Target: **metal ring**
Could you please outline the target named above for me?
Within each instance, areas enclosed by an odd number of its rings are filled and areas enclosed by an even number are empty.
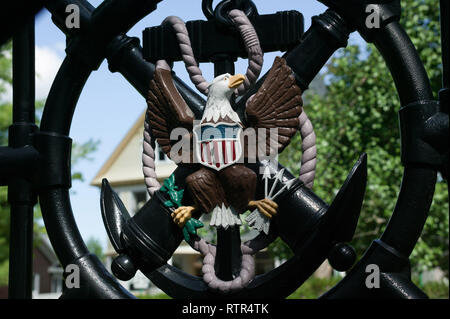
[[[57,243],[55,249],[58,256],[66,264],[77,258],[83,261],[83,270],[91,281],[87,288],[90,292],[91,296],[125,298],[130,297],[116,281],[106,275],[108,274],[103,267],[84,262],[90,255],[84,245],[71,211],[70,196],[67,188],[60,187],[49,189],[40,190],[40,198],[44,217],[50,238],[54,244],[59,237],[66,239]],[[40,130],[62,134],[68,134],[73,114],[81,91],[91,72],[90,68],[81,68],[78,60],[67,56],[59,71],[48,96]],[[420,232],[426,219],[410,214],[409,210],[400,211],[404,209],[404,203],[410,201],[402,198],[407,194],[417,194],[425,190],[432,194],[434,183],[434,171],[427,168],[418,174],[415,167],[406,167],[405,172],[405,180],[401,188],[402,201],[395,210],[391,219],[395,218],[397,222],[389,224],[383,236],[388,244],[396,244],[400,239],[400,244],[394,245],[404,249],[398,249],[407,253],[416,242],[418,237],[416,231]],[[406,34],[396,22],[378,39],[377,44],[386,61],[395,66],[400,58],[404,63],[391,70],[394,78],[398,82],[406,75],[413,73],[415,66],[421,63],[416,54],[410,54],[414,46],[408,45],[408,51],[403,50],[404,43],[410,41]],[[427,86],[428,78],[419,76],[417,81],[406,81],[398,90],[400,98],[404,99],[411,92],[418,92],[416,98],[420,99],[432,95]],[[408,228],[415,226],[411,236],[399,236],[399,225],[404,229],[403,219],[410,221]],[[296,266],[294,260],[292,264],[284,263],[283,270],[292,265]],[[298,274],[298,267],[293,267],[288,270]],[[423,176],[427,177],[427,183],[417,182],[423,180]],[[64,237],[60,234],[65,230],[70,230]],[[186,287],[185,292],[192,293],[191,287]],[[205,0],[207,6],[210,1],[212,7],[212,0]],[[52,112],[61,108],[63,112]],[[397,45],[392,46],[390,41]],[[427,196],[430,201],[432,196]],[[406,58],[409,54],[412,58]],[[410,186],[414,186],[412,192]],[[386,43],[386,39],[391,39]],[[413,173],[413,178],[409,177]],[[61,224],[65,226],[61,229]],[[71,296],[75,296],[75,291]]]
[[[202,3],[202,9],[203,13],[207,19],[207,20],[211,20],[214,19],[214,11],[212,8],[213,0],[203,0]]]
[[[253,1],[247,0],[224,0],[218,4],[214,10],[214,17],[217,22],[228,27],[235,27],[232,21],[229,17],[229,12],[234,9],[238,9],[244,12],[245,15],[249,18],[251,18],[258,14],[256,6]]]

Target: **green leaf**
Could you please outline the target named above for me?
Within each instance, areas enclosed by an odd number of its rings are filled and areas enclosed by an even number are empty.
[[[170,200],[168,200],[164,202],[164,205],[167,207],[173,207],[174,205],[174,203]]]
[[[186,242],[189,242],[190,238],[190,235],[197,235],[197,228],[200,228],[204,226],[204,224],[200,221],[194,218],[192,218],[188,220],[183,228],[183,235]]]

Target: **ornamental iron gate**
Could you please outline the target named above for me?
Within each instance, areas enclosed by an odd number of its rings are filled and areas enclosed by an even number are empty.
[[[264,52],[285,51],[283,58],[294,74],[296,85],[303,91],[336,50],[347,45],[349,34],[357,30],[367,42],[374,43],[384,58],[392,74],[402,106],[399,112],[401,139],[401,156],[404,174],[396,206],[382,236],[374,241],[355,265],[356,256],[352,247],[347,244],[353,238],[364,196],[367,177],[367,155],[361,155],[332,203],[327,204],[279,164],[266,166],[282,182],[292,181],[278,203],[280,212],[273,220],[268,234],[261,233],[248,244],[248,248],[268,244],[279,236],[292,250],[295,256],[285,263],[263,275],[257,276],[244,288],[224,293],[211,289],[201,278],[191,276],[166,263],[183,238],[183,233],[172,221],[164,192],[158,191],[136,215],[131,218],[108,182],[104,179],[101,196],[102,216],[111,242],[119,255],[112,264],[112,271],[118,279],[131,279],[138,269],[170,296],[177,298],[284,298],[304,283],[326,258],[337,271],[349,271],[346,277],[320,298],[427,298],[425,294],[411,282],[409,257],[422,231],[432,200],[438,171],[447,181],[449,156],[448,135],[448,42],[449,2],[441,0],[443,84],[438,101],[434,100],[427,74],[411,41],[399,23],[400,0],[319,0],[330,8],[312,19],[311,28],[303,33],[303,16],[297,11],[280,12],[270,15],[259,15],[253,1],[224,0],[212,9],[212,0],[204,0],[202,9],[208,21],[191,21],[186,24],[195,57],[199,62],[213,62],[216,76],[225,73],[234,73],[234,62],[237,57],[248,57],[238,33],[230,32],[231,23],[227,13],[236,8],[242,10],[254,26]],[[172,30],[164,26],[148,28],[143,31],[143,48],[137,38],[128,37],[126,33],[133,25],[155,10],[159,0],[106,0],[97,9],[84,0],[35,1],[34,7],[11,9],[11,14],[19,18],[7,28],[1,38],[3,44],[13,33],[13,117],[9,132],[9,147],[0,147],[0,185],[7,185],[11,217],[9,298],[31,298],[33,209],[39,198],[46,229],[55,252],[64,268],[70,264],[78,265],[81,274],[80,289],[65,289],[62,298],[134,298],[108,271],[96,256],[90,253],[82,239],[72,213],[69,192],[71,185],[71,140],[69,133],[78,98],[89,76],[106,58],[111,72],[119,72],[142,96],[147,97],[150,81],[154,78],[157,60],[180,61],[182,57]],[[53,21],[67,36],[67,54],[55,78],[46,102],[40,126],[35,125],[34,94],[34,14],[43,6],[51,12]],[[239,234],[218,229],[216,275],[221,278],[230,277],[241,257],[233,248],[240,244]],[[200,119],[205,107],[205,100],[173,74],[173,83],[196,119]],[[247,93],[233,101],[233,109],[243,118],[247,101],[263,84],[266,74]],[[371,264],[379,265],[381,285],[380,289],[370,289],[365,285],[366,267]],[[80,28],[69,29],[65,25],[66,7],[71,4],[80,7]],[[366,8],[370,1],[380,15],[380,28],[370,28],[365,24]],[[193,171],[180,164],[175,172],[171,187],[185,188],[185,179]],[[259,172],[262,162],[246,165],[255,172]],[[258,191],[266,181],[258,176]],[[271,181],[271,187],[280,192],[281,186]]]

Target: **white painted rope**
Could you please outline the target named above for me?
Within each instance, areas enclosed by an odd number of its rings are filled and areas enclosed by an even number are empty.
[[[204,282],[213,290],[217,290],[223,293],[226,293],[236,291],[246,287],[255,276],[255,263],[253,255],[257,252],[245,245],[241,245],[242,255],[242,261],[239,276],[229,281],[223,281],[216,276],[214,267],[216,252],[216,246],[208,243],[203,239],[198,239],[193,244],[193,248],[198,251],[204,256],[202,269]]]
[[[155,170],[155,154],[153,146],[155,142],[150,134],[151,130],[150,131],[149,115],[147,111],[146,114],[144,124],[144,129],[143,138],[144,136],[143,145],[143,149],[142,158],[144,179],[149,196],[152,197],[155,191],[159,190],[160,186]]]
[[[311,188],[313,187],[315,175],[317,150],[316,143],[316,136],[314,131],[313,126],[306,113],[303,108],[303,110],[299,117],[299,128],[302,140],[302,154],[300,171],[299,175],[299,179],[304,183],[306,187]]]

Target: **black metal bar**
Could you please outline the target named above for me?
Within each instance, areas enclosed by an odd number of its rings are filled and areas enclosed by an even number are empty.
[[[428,167],[406,166],[398,199],[394,211],[382,236],[381,240],[393,247],[405,256],[409,256],[419,238],[428,215],[429,208],[431,204],[434,192],[436,179],[436,171]]]
[[[45,105],[40,127],[41,131],[55,132],[64,135],[69,135],[70,127],[71,126],[66,124],[71,122],[76,105],[76,104],[86,81],[92,71],[87,65],[81,63],[75,58],[71,56],[67,56],[63,62],[57,74],[53,83]],[[58,95],[51,92],[60,92]],[[65,107],[61,107],[61,105],[65,105]],[[60,120],[55,121],[56,118]]]
[[[307,89],[310,83],[336,50],[342,47],[346,47],[349,35],[351,31],[346,22],[342,17],[332,10],[328,10],[319,16],[312,17],[312,24],[310,28],[304,35],[300,44],[285,54],[285,59],[296,75],[297,82],[303,91]]]
[[[37,162],[39,154],[33,147],[29,146],[25,146],[20,148],[0,147],[0,185],[7,185],[10,178],[20,176],[25,176],[32,173],[37,167]]]
[[[20,1],[13,1],[6,3],[2,3],[3,6],[0,12],[0,30],[2,30],[0,34],[0,46],[1,46],[14,35],[17,31],[21,29],[24,24],[32,17],[42,9],[45,0],[35,0],[31,1],[24,0]]]
[[[443,154],[442,159],[442,167],[440,168],[440,172],[444,179],[448,181],[449,167],[449,148],[448,144],[449,130],[449,108],[450,104],[449,71],[449,59],[450,43],[449,39],[450,5],[449,1],[441,0],[440,3],[441,36],[442,56],[442,67],[443,71],[442,78],[442,83],[443,87],[439,92],[439,104],[442,115],[439,122],[443,124],[443,129],[441,130],[444,134],[445,138],[443,139],[438,138],[435,140],[441,140],[445,149],[441,153]]]
[[[58,180],[53,173],[52,163],[59,162],[58,158],[68,157],[68,136],[74,111],[80,94],[90,73],[97,68],[104,58],[108,43],[125,31],[145,15],[151,12],[158,1],[137,1],[111,0],[96,9],[92,14],[92,19],[86,16],[86,24],[80,26],[82,30],[75,37],[71,37],[71,41],[67,50],[68,54],[55,79],[47,99],[41,123],[41,132],[37,137],[41,140],[43,149],[48,151],[42,155],[42,180],[51,179],[55,182],[40,187],[39,194],[43,217],[53,247],[64,267],[71,262],[80,266],[82,288],[65,293],[65,296],[99,298],[105,297],[112,298],[128,298],[133,297],[110,276],[102,264],[96,261],[94,256],[90,255],[84,243],[73,216],[68,189],[71,185],[65,180]],[[61,152],[57,153],[46,147],[50,138],[60,141]],[[115,25],[103,34],[100,30],[105,30],[105,24],[95,31],[98,23]],[[62,11],[49,9],[58,19],[62,19]],[[140,9],[126,9],[126,4]],[[121,11],[126,13],[123,19],[119,19]],[[71,3],[79,3],[78,0]],[[97,42],[98,38],[103,41]]]
[[[374,36],[373,41],[377,48],[383,56],[394,80],[402,106],[415,102],[423,100],[433,100],[433,95],[428,76],[417,52],[409,37],[398,22],[392,22],[377,32]]]
[[[85,30],[90,23],[91,14],[96,9],[88,1],[84,0],[50,0],[45,3],[46,8],[52,15],[52,20],[55,25],[65,34],[69,37],[78,35]],[[80,20],[80,28],[67,28],[66,24],[65,24],[68,13],[66,12],[66,8],[70,5],[75,5],[79,8]]]
[[[432,201],[436,179],[436,170],[431,167],[423,165],[406,165],[398,200],[392,216],[381,239],[387,244],[392,246],[405,256],[409,256],[421,233]],[[394,21],[383,28],[374,36],[374,42],[385,60],[390,70],[397,88],[401,104],[405,106],[414,102],[428,100],[432,100],[433,96],[427,74],[413,44],[398,22]]]
[[[36,199],[33,189],[32,183],[29,178],[16,178],[10,182],[8,190],[8,199],[11,205],[10,210],[11,217],[10,228],[9,285],[9,298],[28,299],[32,297],[32,274],[33,224],[33,209]],[[34,17],[31,17],[23,28],[13,38],[13,124],[10,130],[9,145],[13,147],[21,147],[31,143],[30,134],[34,127],[35,117],[35,93],[34,42]]]
[[[56,90],[65,89],[68,94],[49,94],[49,99],[56,97],[61,100],[55,101],[47,101],[42,119],[41,130],[54,132],[65,135],[69,134],[70,122],[80,93],[91,72],[99,67],[105,56],[108,44],[122,32],[126,32],[130,27],[144,16],[154,10],[159,0],[149,0],[143,1],[133,0],[131,4],[123,0],[113,0],[105,2],[89,14],[93,7],[85,1],[64,1],[65,5],[71,3],[84,7],[83,19],[80,23],[81,35],[73,38],[68,46],[68,54],[54,81]],[[53,1],[46,6],[53,15],[55,20],[64,21],[66,14],[58,2]],[[75,101],[70,108],[61,108],[60,105],[67,101]],[[56,118],[65,119],[62,121],[54,121],[50,126],[49,121],[51,113]],[[75,86],[75,90],[60,82],[69,81]],[[121,11],[128,13],[121,16],[120,23],[115,22]],[[71,33],[62,24],[61,29],[69,34]],[[133,7],[133,10],[125,10],[126,7]],[[70,79],[63,78],[70,75]],[[104,26],[113,26],[110,28]],[[71,96],[64,95],[71,94]]]
[[[215,264],[214,266],[217,277],[225,281],[233,280],[239,273],[241,266],[242,257],[240,232],[239,231],[239,226],[233,226],[226,229],[221,227],[217,228],[217,252]],[[234,62],[234,58],[227,54],[216,55],[211,59],[214,64],[214,71],[215,77],[227,73],[234,74],[235,70]]]
[[[442,50],[443,78],[443,87],[449,89],[449,54],[450,49],[449,32],[450,24],[449,26],[450,14],[450,2],[446,0],[440,0],[440,8],[441,30],[441,40]]]
[[[222,55],[217,55],[212,58],[211,60],[214,64],[214,71],[215,77],[227,73],[233,75],[235,71],[235,68],[234,63],[235,59],[230,56],[226,54],[220,54]]]
[[[13,60],[12,64],[13,70],[13,106],[13,122],[35,122],[35,108],[34,104],[35,96],[35,83],[34,72],[35,68],[34,51],[34,18],[31,18],[22,30],[17,35],[13,37]]]
[[[212,57],[219,54],[225,53],[236,58],[239,57],[246,58],[248,55],[240,34],[233,27],[229,28],[216,20],[197,20],[186,22],[186,28],[188,31],[193,52],[198,62],[209,62]],[[285,51],[298,44],[303,33],[303,27],[304,23],[302,14],[296,11],[282,11],[274,14],[254,16],[251,21],[257,33],[261,47],[264,52]],[[161,59],[165,59],[169,61],[182,61],[182,56],[175,33],[171,25],[165,25],[147,28],[143,32],[143,51],[145,60],[153,63]]]
[[[148,92],[148,86],[153,76],[155,65],[144,60],[141,47],[137,38],[131,38],[125,35],[120,35],[112,40],[109,45],[106,54],[111,72],[120,72],[128,82],[146,99]],[[176,76],[173,71],[173,77],[175,85],[177,89],[197,118],[201,118],[205,103],[204,99],[196,92]]]
[[[306,90],[311,82],[332,55],[336,50],[347,45],[347,41],[351,30],[348,26],[346,21],[337,13],[332,10],[327,10],[326,12],[318,16],[313,17],[311,27],[305,32],[300,43],[295,47],[283,55],[287,63],[291,68],[302,91]],[[250,96],[256,93],[263,83],[267,75],[267,72],[256,84],[252,86],[248,92],[243,96],[237,99],[236,104],[236,111],[243,119],[246,102]]]

